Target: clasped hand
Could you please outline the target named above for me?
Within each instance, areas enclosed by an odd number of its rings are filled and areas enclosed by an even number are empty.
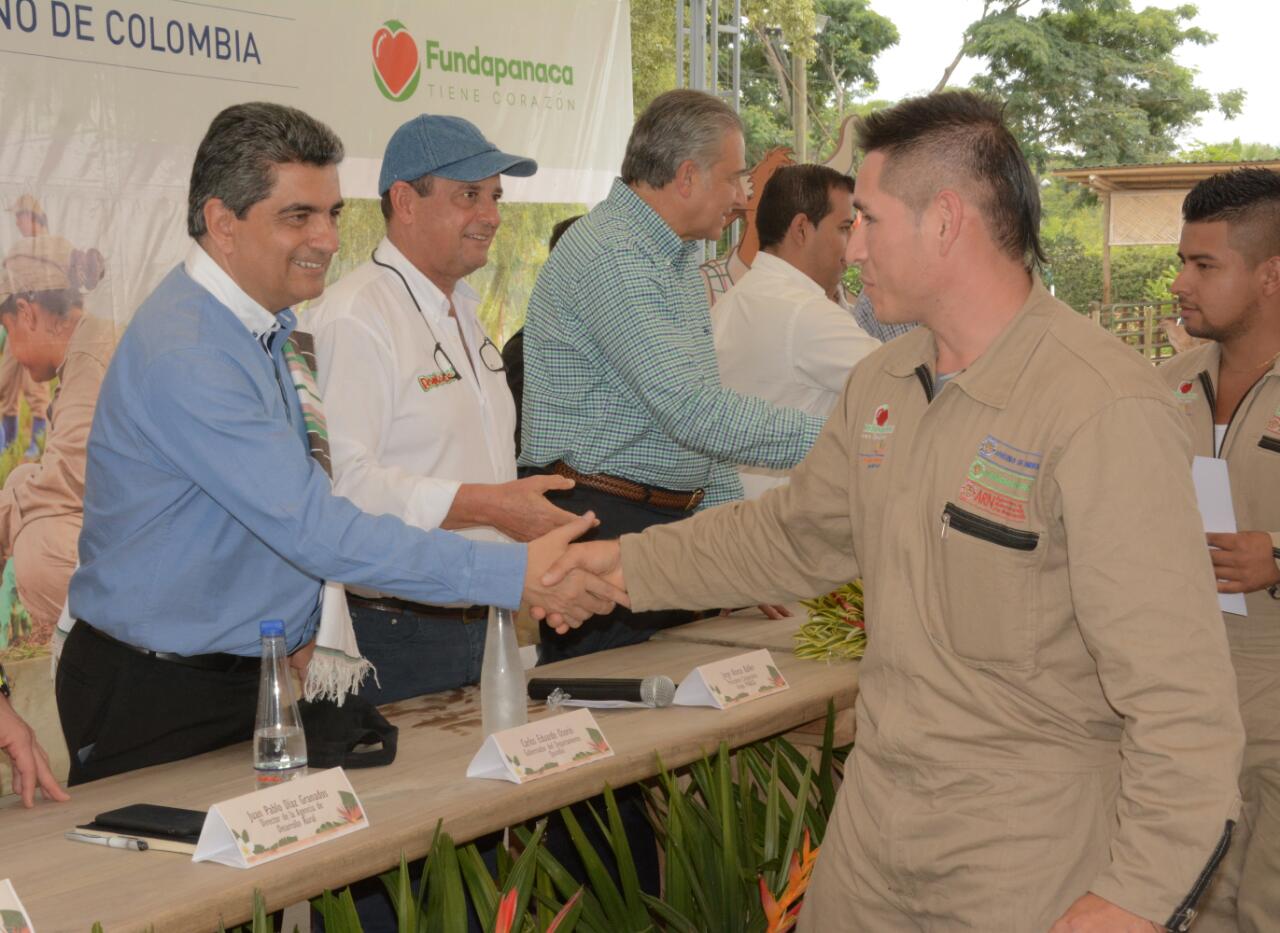
[[[593,513],[589,512],[529,543],[524,592],[524,601],[535,619],[544,620],[559,634],[565,634],[592,616],[608,614],[619,604],[629,607],[630,603],[622,578],[619,546],[616,541],[570,544],[576,539],[599,524]]]

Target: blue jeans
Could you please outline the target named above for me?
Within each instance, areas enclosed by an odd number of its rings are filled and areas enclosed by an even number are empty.
[[[353,601],[350,606],[355,634],[362,654],[377,670],[377,683],[371,676],[361,688],[360,695],[379,705],[425,694],[434,693],[478,683],[483,659],[486,629],[486,618],[465,622],[460,617],[421,614],[410,611],[391,612],[358,605]]]

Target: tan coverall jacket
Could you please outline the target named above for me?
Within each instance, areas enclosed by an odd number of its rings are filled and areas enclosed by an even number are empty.
[[[69,580],[76,565],[78,540],[83,518],[84,480],[88,438],[102,382],[116,343],[114,322],[83,314],[70,340],[64,362],[58,371],[59,385],[49,412],[50,423],[44,453],[39,463],[24,464],[12,471],[0,493],[0,551],[14,559],[18,594],[37,628],[51,632],[66,599]]]
[[[1245,805],[1230,850],[1206,898],[1195,933],[1258,933],[1280,929],[1280,602],[1263,590],[1246,594],[1247,617],[1222,613],[1237,678],[1241,712],[1246,734],[1244,762],[1240,782]],[[1242,531],[1268,531],[1274,548],[1280,548],[1280,364],[1273,364],[1243,399],[1232,416],[1219,455],[1227,461],[1237,527]],[[1196,455],[1214,457],[1214,413],[1221,349],[1215,342],[1179,355],[1158,368],[1186,416],[1183,423]]]
[[[1235,778],[1243,743],[1235,687],[1188,468],[1190,454],[1175,404],[1148,365],[1114,338],[1052,298],[1037,283],[1017,317],[978,360],[930,399],[936,344],[926,328],[897,339],[860,363],[812,452],[781,490],[621,540],[624,574],[636,610],[770,603],[822,593],[860,575],[864,580],[869,648],[859,670],[856,743],[799,924],[806,931],[1044,931],[1076,899],[1089,890],[1145,918],[1182,930],[1240,808]]]

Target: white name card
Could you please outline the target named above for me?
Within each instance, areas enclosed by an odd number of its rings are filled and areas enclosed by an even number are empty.
[[[208,811],[192,861],[211,861],[239,868],[249,868],[335,839],[368,827],[368,820],[343,770],[333,768],[218,803]]]
[[[17,895],[9,879],[0,880],[0,933],[35,933],[35,928]]]
[[[615,755],[590,711],[585,708],[546,718],[490,734],[467,768],[466,776],[503,780],[520,784],[565,771]]]
[[[766,695],[790,688],[789,684],[775,665],[766,648],[696,667],[681,683],[676,692],[673,703],[682,706],[708,706],[723,709],[754,700]]]

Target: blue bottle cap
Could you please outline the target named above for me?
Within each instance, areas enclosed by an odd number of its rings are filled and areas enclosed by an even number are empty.
[[[260,621],[260,637],[279,636],[285,635],[285,626],[283,620],[277,619],[273,620]]]

